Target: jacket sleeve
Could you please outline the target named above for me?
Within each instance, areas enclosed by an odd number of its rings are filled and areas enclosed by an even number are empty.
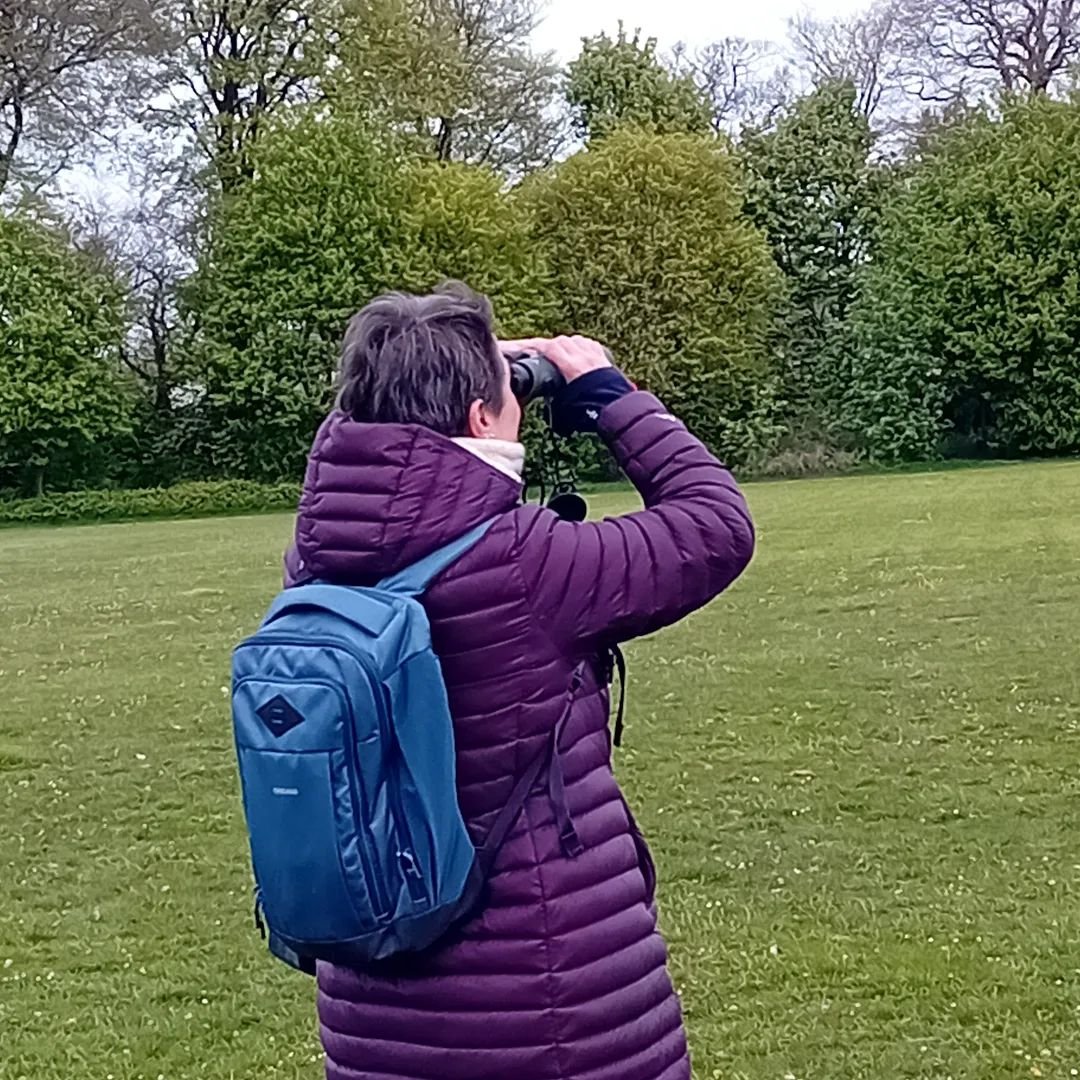
[[[567,523],[546,509],[521,517],[520,564],[536,616],[561,648],[582,653],[602,644],[614,644],[664,628],[706,604],[731,584],[749,564],[755,546],[754,528],[747,505],[732,476],[693,435],[650,394],[636,391],[608,406],[600,416],[599,429],[618,461],[643,498],[645,510],[595,523]]]

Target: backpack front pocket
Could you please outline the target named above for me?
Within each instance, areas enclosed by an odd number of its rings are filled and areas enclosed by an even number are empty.
[[[277,933],[296,940],[346,941],[372,931],[388,915],[389,903],[366,823],[367,817],[359,769],[350,766],[350,756],[358,753],[349,704],[334,686],[318,683],[284,685],[272,680],[247,679],[234,688],[246,722],[238,733],[237,750],[255,874],[268,922]]]
[[[342,751],[295,753],[240,749],[245,807],[252,823],[251,846],[254,869],[268,921],[279,934],[297,940],[346,941],[374,929],[385,912],[369,880],[364,840],[358,830]]]

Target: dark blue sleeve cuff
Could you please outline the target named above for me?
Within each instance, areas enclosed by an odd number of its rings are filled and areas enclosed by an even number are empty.
[[[584,434],[597,433],[599,416],[608,405],[634,391],[634,387],[617,368],[609,367],[595,370],[579,377],[564,386],[552,401],[552,427],[557,434],[566,436],[577,433]]]

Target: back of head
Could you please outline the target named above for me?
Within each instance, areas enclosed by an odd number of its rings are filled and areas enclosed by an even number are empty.
[[[505,363],[495,342],[492,306],[487,298],[454,281],[425,296],[397,293],[386,294],[372,301],[352,319],[345,337],[339,384],[338,408],[360,423],[418,424],[451,438],[468,434],[470,405],[479,400],[498,412],[502,405]]]

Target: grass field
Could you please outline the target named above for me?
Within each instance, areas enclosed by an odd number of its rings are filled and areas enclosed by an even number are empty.
[[[692,1037],[696,1079],[1068,1078],[1080,1075],[1080,465],[1035,466],[964,473],[775,484],[751,488],[761,547],[752,571],[726,599],[678,628],[632,648],[628,745],[616,762],[660,863],[662,911]],[[321,1074],[310,983],[269,961],[251,925],[247,860],[235,786],[225,686],[230,645],[251,628],[275,588],[289,521],[272,517],[0,533],[0,1075],[5,1080],[316,1080]],[[597,510],[622,510],[625,497],[595,498]]]

